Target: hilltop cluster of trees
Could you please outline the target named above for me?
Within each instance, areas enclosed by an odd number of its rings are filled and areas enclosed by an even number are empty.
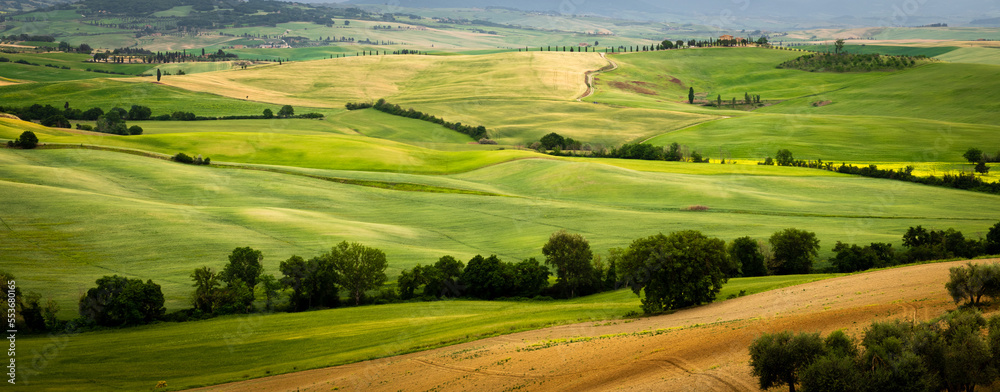
[[[367,102],[361,103],[348,103],[345,105],[348,110],[357,110],[371,108],[390,114],[430,122],[441,125],[447,128],[467,135],[471,137],[475,140],[489,139],[488,130],[483,126],[475,126],[449,122],[437,117],[410,108],[405,110],[397,104],[388,103],[385,99],[380,99],[374,103]]]
[[[859,54],[841,53],[837,54],[825,53],[814,53],[805,55],[778,65],[778,68],[787,69],[798,69],[813,72],[863,72],[899,70],[916,66],[919,60],[925,60],[927,56],[898,56],[874,54]]]

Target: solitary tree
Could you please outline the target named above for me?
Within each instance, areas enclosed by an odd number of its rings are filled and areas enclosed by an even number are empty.
[[[157,82],[160,82],[162,74],[159,68],[157,68],[156,74]]]
[[[285,105],[279,110],[278,115],[279,117],[286,118],[290,117],[294,115],[294,110],[292,106],[290,105]]]
[[[974,169],[977,173],[982,174],[984,175],[988,173],[990,169],[986,164],[984,161],[978,161]]]
[[[838,39],[835,43],[836,53],[839,54],[842,52],[845,44],[845,41],[842,39]]]
[[[587,240],[579,234],[570,234],[563,229],[550,236],[549,240],[543,247],[542,251],[546,258],[545,263],[554,266],[556,270],[557,282],[563,289],[569,291],[569,297],[574,297],[580,287],[589,285],[593,276],[593,270],[591,262],[593,255]]]
[[[14,146],[24,149],[34,149],[37,145],[39,141],[36,135],[31,131],[24,131],[13,143]]]
[[[983,161],[983,153],[981,149],[975,148],[970,148],[962,155],[967,161],[971,163],[975,163]]]
[[[271,109],[267,108],[268,109],[264,109],[263,114],[263,118],[266,119],[270,119],[274,117],[273,111]]]
[[[689,104],[693,104],[694,99],[695,97],[695,93],[693,87],[690,87],[689,89],[688,96]]]
[[[386,281],[387,277],[385,273],[387,265],[385,254],[381,250],[365,246],[359,243],[349,243],[345,241],[332,248],[330,252],[322,256],[328,259],[332,266],[339,276],[341,286],[345,288],[355,300],[355,305],[359,305],[361,298],[365,291],[376,289]]]
[[[813,232],[790,228],[774,233],[769,240],[773,253],[773,264],[770,269],[777,275],[798,274],[809,274],[814,258],[818,256],[819,241]]]

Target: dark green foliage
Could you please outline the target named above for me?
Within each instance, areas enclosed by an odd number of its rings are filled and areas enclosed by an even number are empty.
[[[946,230],[928,230],[920,226],[909,228],[903,237],[903,244],[908,250],[906,256],[909,262],[915,261],[938,260],[956,257],[969,258],[977,256],[984,253],[986,244],[978,240],[966,239],[962,233],[950,228]]]
[[[983,151],[977,148],[970,148],[962,155],[966,160],[971,163],[975,163],[983,161]]]
[[[481,299],[493,299],[498,298],[509,292],[510,285],[507,279],[507,275],[505,265],[496,255],[492,255],[488,258],[484,258],[480,255],[477,255],[468,262],[460,278],[460,283],[466,287],[466,292],[468,296]]]
[[[782,149],[777,152],[776,157],[776,162],[778,166],[792,166],[795,160],[792,153],[787,149]]]
[[[277,116],[280,118],[289,118],[293,116],[294,116],[294,108],[290,105],[285,105],[278,111]]]
[[[21,135],[10,144],[13,147],[24,149],[33,149],[37,147],[39,141],[37,137],[33,132],[29,131],[24,131]]]
[[[192,303],[194,308],[205,314],[213,314],[217,307],[221,305],[224,293],[221,288],[221,281],[218,275],[208,267],[202,267],[194,270],[191,276],[194,282],[195,291],[192,298]]]
[[[805,392],[815,391],[824,392],[851,392],[858,391],[861,386],[854,357],[836,356],[820,356],[812,363],[801,370],[801,389]]]
[[[811,364],[825,352],[823,342],[818,333],[802,333],[795,335],[789,332],[782,332],[774,334],[765,334],[754,340],[749,348],[750,356],[750,365],[754,376],[758,378],[760,388],[765,390],[783,385],[789,385],[789,391],[794,392],[801,371]]]
[[[814,259],[818,256],[819,242],[814,233],[792,228],[774,233],[769,240],[773,253],[773,263],[770,267],[771,272],[777,275],[800,274],[806,274],[810,272]]]
[[[880,243],[873,243],[869,246],[861,247],[857,245],[849,245],[838,241],[833,250],[836,254],[835,258],[831,260],[838,272],[847,273],[866,270],[871,268],[880,267],[887,267],[895,264],[895,254],[890,244]]]
[[[242,247],[234,249],[228,257],[229,261],[218,276],[225,282],[231,284],[237,280],[244,282],[249,288],[253,289],[256,285],[258,279],[263,271],[263,267],[261,263],[263,259],[262,253],[249,247]]]
[[[513,286],[509,296],[514,297],[518,297],[531,298],[540,295],[542,290],[548,286],[548,281],[551,274],[546,266],[542,265],[535,258],[529,258],[518,263],[511,265],[509,269],[511,273],[510,279]]]
[[[462,262],[450,256],[443,256],[432,266],[424,267],[424,275],[426,282],[423,293],[425,296],[440,297],[457,297],[462,294],[462,290],[458,283],[465,267]]]
[[[70,128],[70,124],[68,119],[64,115],[59,114],[45,118],[41,121],[41,125],[49,127],[60,128]]]
[[[489,139],[488,130],[483,126],[473,126],[448,122],[443,119],[417,111],[411,108],[405,110],[397,104],[391,104],[382,99],[380,99],[370,106],[380,111],[390,114],[435,123],[443,126],[454,131],[468,135],[474,140]],[[367,108],[371,104],[365,103],[350,103],[346,105],[348,109],[354,108],[354,110]]]
[[[156,71],[156,76],[157,82],[160,82],[161,80],[162,74],[160,69],[158,67]]]
[[[560,135],[556,133],[551,133],[541,137],[540,141],[543,147],[547,150],[551,150],[557,147],[564,148],[565,146],[565,138]]]
[[[210,158],[203,159],[199,154],[197,157],[192,157],[186,154],[182,153],[178,153],[170,159],[172,160],[181,163],[199,165],[209,165],[211,162]],[[139,131],[141,132],[141,127]]]
[[[149,107],[137,105],[133,105],[128,113],[128,120],[135,121],[148,120],[151,118],[152,112]]]
[[[900,70],[916,66],[918,60],[924,60],[927,56],[894,56],[875,54],[839,54],[816,53],[805,55],[795,59],[787,61],[776,67],[786,69],[796,69],[813,72],[860,72]]]
[[[387,278],[385,272],[387,262],[384,252],[378,249],[365,246],[359,243],[348,243],[344,241],[332,248],[330,252],[321,256],[330,262],[334,271],[339,275],[339,284],[355,299],[355,305],[360,305],[362,296],[367,291],[376,289],[384,283]]]
[[[280,262],[279,269],[283,276],[278,282],[284,287],[292,289],[292,293],[289,299],[291,311],[301,311],[313,308],[330,308],[338,306],[340,298],[338,284],[340,278],[329,257],[316,257],[307,261],[298,256],[292,256],[287,260]]]
[[[693,87],[690,87],[689,89],[688,96],[689,104],[694,104],[695,94]]]
[[[988,173],[990,169],[986,164],[985,162],[981,161],[977,162],[974,168],[975,172],[983,175],[988,174]]]
[[[990,228],[986,236],[985,241],[985,250],[987,254],[995,255],[1000,253],[1000,221]]]
[[[99,120],[100,116],[104,115],[104,111],[100,108],[95,107],[82,112],[81,120],[94,121]]]
[[[6,328],[27,332],[40,332],[44,330],[46,326],[41,310],[39,306],[40,296],[34,293],[28,293],[28,295],[22,295],[21,285],[15,283],[13,288],[14,298],[7,297],[4,303],[4,308],[9,309],[12,303],[14,312],[14,326]],[[6,294],[10,289],[9,285],[18,281],[11,273],[0,270],[0,286]],[[8,321],[7,316],[3,320]],[[5,310],[4,315],[8,316]]]
[[[128,135],[128,130],[125,121],[122,116],[123,112],[126,116],[128,114],[118,107],[97,118],[97,125],[95,130],[99,132],[120,135]]]
[[[84,297],[79,301],[79,313],[83,318],[100,326],[116,327],[145,324],[159,319],[165,312],[163,295],[159,286],[150,280],[144,283],[139,279],[130,279],[115,275],[102,277],[96,281],[97,287],[89,289]]]
[[[635,240],[621,257],[621,260],[617,267],[623,282],[637,294],[645,293],[642,303],[645,313],[653,313],[711,302],[729,277],[737,275],[739,268],[726,253],[724,240],[709,238],[697,231],[679,231],[666,236],[661,234]]]
[[[766,276],[768,272],[765,262],[765,258],[760,249],[758,242],[749,237],[742,237],[734,240],[728,247],[728,252],[732,261],[741,267],[741,276],[749,277]]]
[[[546,264],[556,268],[557,285],[568,298],[573,298],[583,289],[594,285],[593,267],[591,263],[593,256],[589,243],[585,238],[578,234],[570,234],[563,229],[550,236],[549,241],[542,247],[542,252],[546,257]]]
[[[143,133],[143,129],[137,125],[134,125],[128,128],[128,130],[130,135],[140,135]]]
[[[270,119],[274,117],[274,115],[271,109],[267,108],[269,109],[264,109],[263,113],[262,114],[264,119]]]
[[[974,264],[970,263],[965,267],[952,267],[949,272],[950,279],[945,286],[956,304],[964,300],[973,305],[979,305],[984,296],[995,298],[1000,297],[1000,264],[995,263],[989,264]]]
[[[681,151],[681,146],[675,142],[665,148],[643,143],[625,144],[619,147],[601,151],[596,151],[591,155],[595,157],[610,158],[648,160],[681,161],[683,158]]]

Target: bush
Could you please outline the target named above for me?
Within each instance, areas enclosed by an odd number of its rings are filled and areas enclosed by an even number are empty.
[[[494,140],[492,140],[487,138],[483,138],[478,141],[478,144],[485,145],[496,145],[499,143]]]
[[[29,131],[24,131],[19,137],[19,138],[8,144],[8,146],[15,147],[23,149],[33,149],[37,146],[39,141],[37,137],[33,132]]]
[[[128,129],[130,135],[140,135],[143,133],[143,129],[136,125],[134,125],[129,128]]]
[[[191,157],[183,153],[178,153],[171,159],[173,160],[180,163],[190,164],[194,164],[194,159]]]

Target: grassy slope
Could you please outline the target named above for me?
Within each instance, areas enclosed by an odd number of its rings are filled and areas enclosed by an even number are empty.
[[[986,47],[969,47],[965,48],[961,48],[943,55],[937,56],[937,58],[946,61],[960,63],[987,64],[994,65],[1000,65],[1000,48]]]
[[[817,231],[825,257],[834,242],[897,242],[907,227],[919,224],[941,228],[954,227],[974,236],[996,222],[981,211],[1000,208],[1000,197],[839,175],[811,170],[732,165],[686,165],[704,173],[670,174],[671,164],[661,168],[665,173],[641,172],[590,162],[575,163],[550,160],[518,161],[445,178],[392,174],[359,174],[341,171],[307,171],[314,175],[412,183],[508,194],[515,198],[385,190],[273,173],[188,166],[124,154],[89,150],[42,150],[25,152],[0,150],[0,197],[6,201],[0,211],[10,229],[0,234],[0,247],[9,258],[6,267],[23,281],[23,287],[55,296],[71,314],[76,294],[102,275],[115,273],[152,279],[163,286],[171,308],[186,306],[190,271],[204,265],[221,268],[229,251],[238,246],[251,246],[264,251],[266,272],[275,273],[278,262],[294,254],[310,257],[343,240],[359,241],[385,250],[390,258],[390,276],[419,263],[427,264],[448,253],[467,260],[471,255],[498,253],[507,261],[540,256],[540,247],[551,233],[562,228],[585,234],[599,253],[656,232],[696,229],[728,240],[748,234],[760,239],[789,226]],[[682,211],[695,203],[711,207],[709,212]],[[871,195],[883,195],[874,205]],[[838,199],[827,196],[836,190]],[[43,262],[52,267],[38,269]]]
[[[26,366],[18,375],[31,375],[27,380],[33,391],[141,390],[150,388],[163,379],[172,389],[234,381],[389,356],[551,325],[621,318],[624,313],[638,309],[639,299],[627,289],[567,301],[547,302],[504,302],[458,301],[401,304],[288,314],[237,316],[180,324],[161,324],[118,331],[93,332],[69,336],[66,344],[47,360],[37,374]],[[719,294],[721,298],[744,291],[750,294],[828,278],[836,275],[798,276],[732,279]],[[23,352],[41,352],[52,341],[45,337],[21,337],[17,342]],[[102,363],[102,374],[93,373],[93,363]],[[364,340],[358,338],[357,331],[366,331]]]
[[[989,106],[997,99],[1000,68],[988,65],[937,63],[893,73],[879,72],[856,74],[813,73],[773,68],[780,61],[798,56],[801,52],[747,48],[673,51],[612,56],[621,66],[619,70],[601,75],[594,101],[640,107],[730,115],[734,118],[716,120],[652,139],[653,144],[667,144],[676,141],[717,159],[723,153],[734,158],[760,160],[781,148],[789,148],[802,158],[831,160],[926,163],[944,161],[959,161],[965,149],[990,140],[998,131]],[[713,99],[721,94],[725,102],[734,96],[742,98],[744,91],[787,102],[749,112],[710,109],[684,104],[689,86]],[[615,87],[615,83],[640,84],[658,95],[641,94]],[[830,106],[814,107],[812,102],[832,100]]]

